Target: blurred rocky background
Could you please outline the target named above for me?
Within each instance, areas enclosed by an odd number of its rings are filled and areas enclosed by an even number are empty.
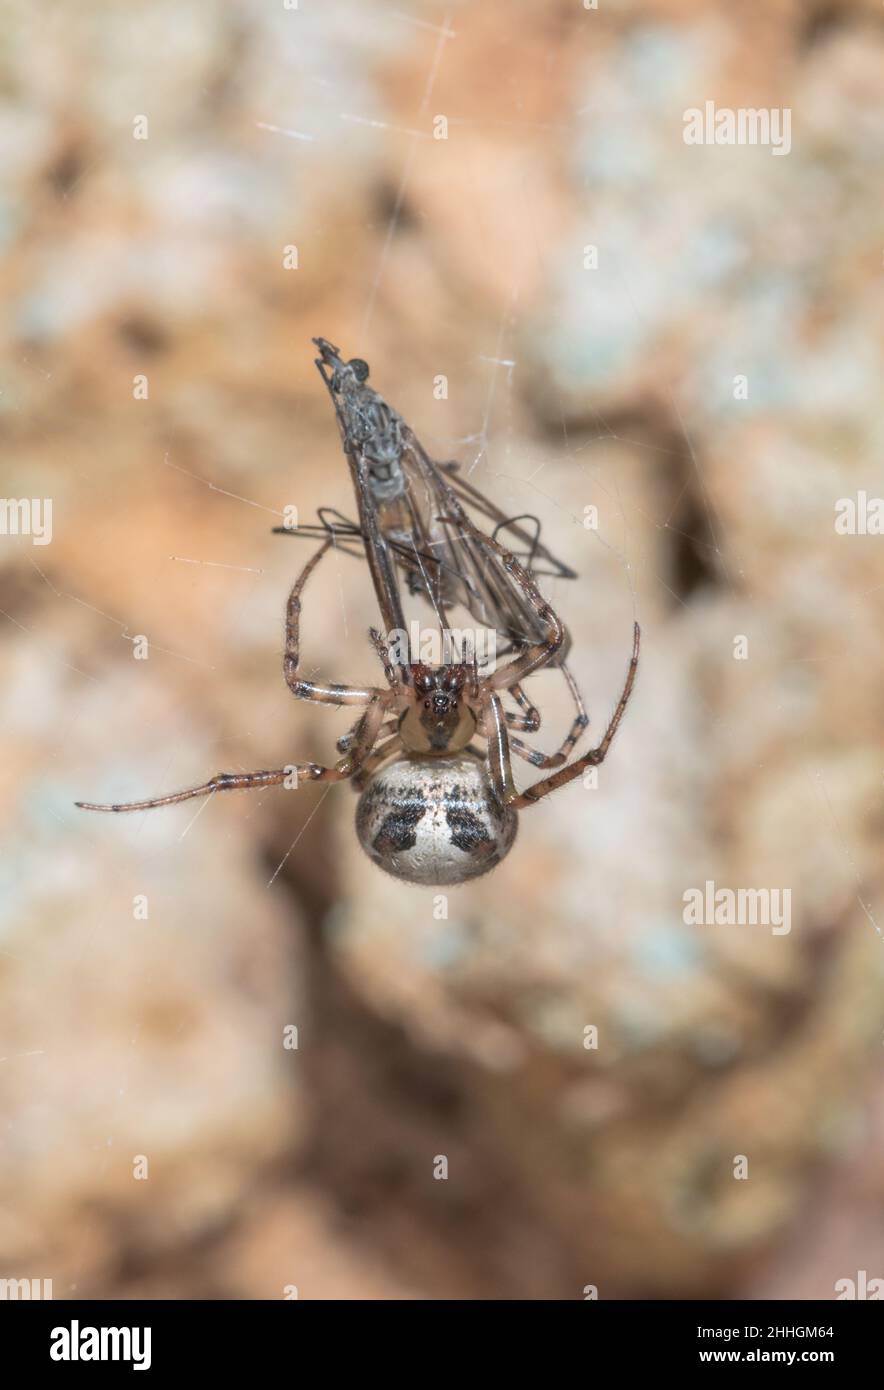
[[[439,1298],[711,1296],[834,1297],[838,1279],[884,1276],[884,893],[880,847],[884,818],[884,537],[836,532],[838,499],[882,494],[884,20],[878,0],[598,0],[399,0],[240,4],[7,2],[0,25],[2,495],[53,500],[52,544],[0,535],[0,1277],[52,1278],[55,1296]],[[643,665],[625,724],[593,790],[578,783],[525,813],[512,856],[487,879],[439,897],[385,878],[360,855],[348,787],[241,794],[113,820],[75,811],[74,798],[135,799],[199,782],[215,772],[331,757],[345,717],[291,700],[281,672],[283,600],[310,543],[270,534],[287,507],[353,509],[346,468],[309,339],[317,333],[361,357],[437,459],[458,458],[503,510],[538,515],[546,543],[581,575],[548,591],[574,634],[574,666],[598,734],[620,693],[635,614],[644,627]],[[376,678],[365,630],[376,617],[362,564],[331,556],[305,594],[304,665],[335,680]],[[791,110],[791,150],[684,144],[684,111],[705,103]],[[792,891],[792,928],[685,925],[684,891],[705,884]],[[530,684],[552,748],[570,717],[558,677],[543,673]]]

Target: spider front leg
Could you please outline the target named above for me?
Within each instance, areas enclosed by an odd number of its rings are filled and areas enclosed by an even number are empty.
[[[534,804],[548,794],[578,777],[587,767],[600,765],[606,756],[621,721],[633,689],[639,656],[640,638],[640,626],[635,622],[633,648],[626,679],[618,704],[599,745],[572,763],[551,776],[536,783],[515,796],[509,803],[514,810],[520,810]]]
[[[294,583],[288,599],[286,613],[286,637],[284,661],[284,672],[287,685],[296,698],[339,706],[348,705],[369,705],[373,697],[382,693],[373,687],[356,687],[334,683],[324,684],[304,679],[299,676],[301,593],[310,575],[332,545],[334,538],[330,536],[308,562]]]

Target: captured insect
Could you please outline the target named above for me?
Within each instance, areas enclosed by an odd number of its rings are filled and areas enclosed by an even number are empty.
[[[530,603],[508,575],[498,550],[484,544],[486,537],[467,524],[464,502],[495,523],[494,540],[505,530],[513,536],[506,549],[515,554],[517,541],[529,547],[524,568],[537,575],[539,559],[547,564],[546,574],[573,579],[576,574],[539,543],[539,525],[533,517],[508,518],[462,475],[458,462],[435,463],[402,417],[368,383],[369,365],[361,359],[343,360],[338,349],[321,337],[315,339],[320,355],[316,362],[332,400],[352,477],[366,553],[384,623],[389,631],[403,625],[396,570],[403,571],[409,593],[422,593],[431,604],[443,628],[448,626],[447,609],[459,602],[480,623],[497,631],[516,647],[541,639],[543,627]],[[560,664],[566,654],[567,638],[551,664]],[[534,522],[536,529],[533,539],[520,522]]]
[[[506,570],[497,549],[486,544],[486,535],[467,523],[466,507],[495,523],[491,539],[507,534],[507,550],[521,560],[531,577],[577,578],[575,571],[551,554],[540,541],[540,521],[531,515],[508,517],[462,474],[458,461],[434,462],[401,415],[368,384],[369,366],[362,358],[345,361],[338,348],[322,337],[312,339],[321,354],[315,361],[333,403],[357,501],[359,524],[323,509],[318,526],[276,527],[276,533],[298,536],[333,535],[337,550],[366,557],[387,633],[402,628],[404,622],[397,578],[402,574],[408,594],[420,594],[434,609],[442,634],[450,634],[448,610],[461,604],[484,629],[507,644],[497,655],[520,650],[543,639],[544,631],[531,604]],[[571,639],[566,631],[560,647],[546,664],[560,668],[576,710],[568,734],[557,751],[549,756],[513,737],[510,746],[534,766],[549,769],[563,764],[589,722],[578,686],[565,662]],[[541,715],[518,686],[512,693],[523,714],[505,713],[506,722],[530,733],[541,727]],[[363,548],[354,552],[348,545],[358,538]]]
[[[371,627],[369,634],[385,676],[386,686],[357,686],[308,680],[299,675],[301,597],[310,575],[336,541],[332,532],[303,568],[290,593],[286,609],[285,680],[296,698],[364,711],[337,745],[343,756],[332,766],[309,762],[276,770],[218,774],[201,786],[144,801],[120,804],[75,803],[85,809],[119,812],[149,809],[227,790],[351,779],[361,795],[356,809],[356,831],[363,849],[378,866],[399,879],[426,885],[451,885],[488,873],[509,852],[516,835],[519,812],[604,761],[630,698],[638,665],[640,632],[634,624],[632,652],[622,693],[600,744],[569,764],[566,752],[580,734],[572,731],[559,753],[546,759],[510,736],[509,729],[535,730],[540,720],[521,688],[529,674],[560,661],[566,630],[522,563],[496,539],[479,530],[454,496],[442,491],[417,520],[424,530],[414,562],[418,574],[429,564],[427,593],[441,619],[453,593],[468,605],[490,592],[495,621],[505,612],[514,614],[513,652],[490,672],[481,672],[473,654],[437,666],[396,656],[390,638]],[[394,543],[412,551],[414,498],[399,485],[403,457],[427,458],[406,426],[376,393],[361,395],[369,372],[365,362],[342,363],[336,349],[319,339],[320,352],[334,354],[341,402],[332,393],[356,487],[360,535],[388,633],[404,628]],[[559,768],[519,793],[512,776],[511,748],[527,760]],[[407,512],[404,541],[384,509],[400,502]],[[508,692],[521,708],[521,714],[503,710],[502,695]]]

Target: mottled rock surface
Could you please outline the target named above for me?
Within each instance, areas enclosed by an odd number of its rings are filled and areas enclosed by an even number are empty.
[[[882,1204],[882,733],[884,536],[836,531],[839,500],[881,494],[884,295],[881,288],[884,23],[879,6],[650,0],[595,11],[559,4],[253,7],[178,4],[8,8],[0,98],[3,495],[53,499],[52,544],[0,534],[0,1115],[0,1275],[53,1277],[55,1295],[397,1298],[695,1294],[831,1297],[837,1278],[884,1274],[884,1243],[870,1217]],[[269,534],[293,505],[306,522],[320,505],[354,513],[347,472],[309,341],[317,333],[370,360],[373,376],[437,458],[456,458],[508,514],[536,513],[547,545],[581,574],[548,590],[574,636],[573,666],[599,738],[624,682],[634,616],[644,629],[635,698],[596,786],[576,783],[523,814],[514,850],[487,879],[438,893],[387,879],[359,851],[347,787],[229,795],[130,817],[86,816],[72,802],[151,796],[230,771],[332,757],[345,715],[292,701],[281,676],[283,600],[310,543]],[[379,679],[366,628],[378,620],[363,565],[332,555],[304,592],[303,659],[307,672],[349,682]],[[683,112],[713,98],[718,107],[789,108],[792,148],[685,145]],[[684,892],[715,886],[791,891],[791,927],[686,923]],[[536,745],[552,749],[571,719],[563,682],[543,672],[529,686],[545,717]]]

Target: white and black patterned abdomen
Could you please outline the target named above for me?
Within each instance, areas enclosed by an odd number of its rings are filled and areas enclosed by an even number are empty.
[[[447,756],[426,757],[414,756],[392,762],[375,773],[359,801],[356,812],[356,828],[361,845],[372,860],[389,874],[409,882],[431,885],[457,884],[480,876],[498,864],[512,846],[517,830],[517,813],[502,807],[495,797],[482,759],[466,750]]]

